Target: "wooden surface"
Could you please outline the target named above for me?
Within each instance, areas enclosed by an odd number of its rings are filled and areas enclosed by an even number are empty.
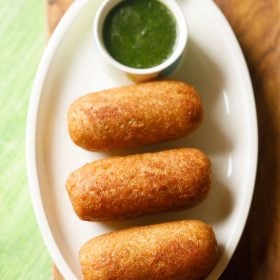
[[[67,9],[73,1],[71,0],[46,0],[46,6],[47,14],[46,12],[47,20],[47,29],[49,36],[52,33],[55,27]]]
[[[250,72],[254,88],[258,119],[259,137],[259,158],[255,190],[251,208],[244,232],[236,251],[228,266],[220,279],[233,279],[237,280],[252,279],[269,280],[280,279],[280,2],[276,0],[215,0],[217,4],[221,9],[230,23],[238,39],[244,53]],[[49,0],[47,4],[48,16],[48,29],[51,33],[59,19],[72,0]],[[62,279],[55,267],[54,268],[54,279]]]

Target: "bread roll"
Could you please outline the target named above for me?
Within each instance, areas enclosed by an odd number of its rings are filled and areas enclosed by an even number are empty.
[[[80,262],[83,275],[85,280],[109,280],[113,279],[122,280],[193,280],[201,279],[207,275],[213,267],[217,259],[217,245],[214,233],[210,226],[200,221],[178,221],[148,226],[136,227],[106,234],[94,238],[83,245],[80,251]]]
[[[156,143],[163,141],[175,139],[185,136],[198,127],[202,120],[203,113],[201,103],[197,91],[192,87],[182,82],[176,81],[158,81],[106,90],[84,96],[75,101],[70,107],[68,114],[68,127],[71,138],[76,144],[85,149],[93,151],[108,150],[116,148],[136,146]]]
[[[158,152],[103,159],[88,164],[72,173],[67,180],[67,189],[75,211],[80,218],[84,220],[94,221],[101,220],[118,220],[156,212],[177,210],[192,207],[196,205],[206,198],[210,188],[210,161],[204,153],[196,149],[190,149],[184,148]]]

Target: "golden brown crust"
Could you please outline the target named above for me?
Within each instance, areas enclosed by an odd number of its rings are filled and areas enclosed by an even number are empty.
[[[75,101],[70,107],[68,114],[68,125],[69,133],[73,141],[78,145],[88,150],[109,150],[115,148],[144,145],[175,139],[185,136],[198,127],[202,120],[203,114],[201,103],[196,90],[192,87],[182,82],[168,80],[170,81],[157,81],[118,88],[102,91],[84,96]]]
[[[87,242],[80,250],[80,261],[83,274],[85,280],[107,280],[111,279],[126,280],[191,280],[200,279],[208,274],[213,267],[217,259],[217,245],[214,233],[210,226],[200,221],[192,221],[178,221],[161,224],[131,228],[99,236]]]
[[[72,173],[67,180],[67,189],[75,211],[80,218],[84,220],[113,220],[133,217],[156,212],[177,210],[192,207],[196,205],[206,198],[210,188],[210,161],[204,153],[196,149],[190,149],[185,148],[164,151],[155,153],[150,153],[110,158],[96,161],[88,164]]]

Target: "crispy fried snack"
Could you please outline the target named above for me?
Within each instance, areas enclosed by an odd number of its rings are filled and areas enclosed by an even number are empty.
[[[75,101],[70,107],[68,113],[68,127],[69,133],[73,141],[79,146],[88,150],[95,151],[110,150],[116,148],[136,146],[151,144],[163,141],[176,139],[187,135],[199,126],[202,120],[203,114],[202,106],[197,91],[192,87],[183,82],[167,80],[169,81],[158,81],[123,87],[102,91],[84,96]]]
[[[208,225],[200,221],[186,220],[153,225],[138,227],[122,230],[99,236],[94,238],[83,245],[80,251],[80,262],[83,275],[85,280],[108,280],[112,279],[125,280],[192,280],[203,279],[212,269],[217,259],[217,242],[212,228]]]
[[[70,174],[66,184],[67,188],[74,210],[81,219],[90,221],[105,220],[118,220],[157,212],[177,210],[192,207],[196,205],[206,198],[210,188],[210,161],[204,153],[196,149],[190,149],[184,148],[163,151],[154,153],[139,154],[121,157],[116,157],[99,160],[88,164]]]

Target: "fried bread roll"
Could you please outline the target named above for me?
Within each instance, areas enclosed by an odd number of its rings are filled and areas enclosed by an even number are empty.
[[[154,225],[130,228],[102,235],[94,238],[83,245],[80,251],[80,262],[83,275],[85,280],[108,280],[112,279],[125,280],[192,280],[201,279],[207,275],[213,267],[217,259],[217,242],[212,228],[208,225],[200,221],[190,220],[185,220]]]
[[[192,207],[196,205],[206,198],[210,188],[210,161],[204,153],[196,149],[190,149],[184,148],[158,152],[103,159],[88,164],[70,174],[66,184],[67,188],[74,210],[81,219],[90,221],[101,220],[118,220],[156,212],[177,210]]]
[[[203,113],[200,99],[196,90],[192,87],[182,82],[168,80],[170,81],[158,81],[134,85],[106,90],[84,96],[75,101],[70,107],[68,114],[68,127],[69,133],[74,143],[85,149],[94,151],[151,144],[163,141],[176,139],[185,136],[198,127],[202,120]]]

